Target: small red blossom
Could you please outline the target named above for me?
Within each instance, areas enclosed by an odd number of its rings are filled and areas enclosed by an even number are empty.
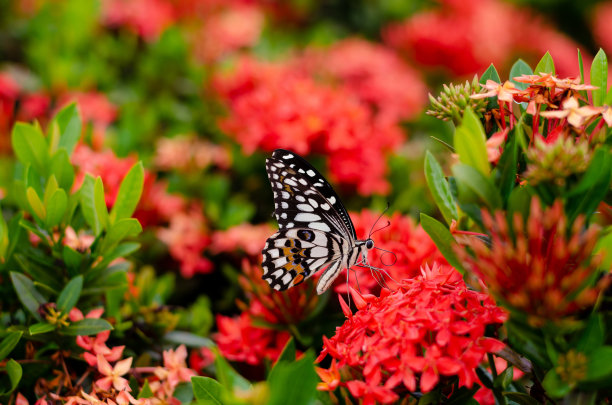
[[[414,277],[420,274],[423,265],[437,263],[442,264],[446,262],[434,243],[425,231],[409,217],[396,213],[389,217],[383,216],[376,225],[376,229],[384,226],[388,221],[391,225],[375,233],[372,237],[376,246],[393,253],[388,253],[375,249],[368,251],[368,263],[375,267],[384,269],[393,279],[398,280]],[[363,239],[367,238],[380,214],[369,210],[364,210],[359,213],[350,213],[358,237]],[[349,282],[350,286],[358,283],[360,290],[364,293],[369,293],[377,291],[379,286],[369,269],[355,267],[355,273],[350,275],[350,278],[357,277],[357,283]],[[347,293],[346,277],[339,277],[334,286],[334,292]],[[393,291],[398,285],[383,273],[379,274]]]
[[[484,335],[486,326],[500,324],[507,320],[507,314],[486,294],[471,290],[466,286],[461,277],[453,268],[425,267],[420,277],[402,280],[396,291],[381,290],[381,296],[363,295],[351,289],[352,296],[361,303],[358,311],[347,319],[344,324],[336,329],[336,334],[330,339],[324,338],[324,347],[318,361],[328,355],[337,360],[340,371],[353,396],[370,402],[390,403],[397,399],[397,394],[405,390],[427,392],[432,390],[444,378],[454,376],[459,377],[459,386],[471,387],[477,379],[475,371],[486,353],[492,353],[502,349],[505,344]]]
[[[229,253],[240,251],[246,253],[252,257],[258,257],[261,253],[262,247],[268,237],[274,233],[274,228],[268,224],[254,225],[247,223],[234,226],[224,231],[217,231],[213,233],[210,248],[213,253],[217,254],[222,252]]]
[[[105,24],[112,27],[123,26],[148,41],[156,40],[166,28],[172,24],[175,20],[174,11],[171,2],[163,0],[104,0],[102,3],[102,19]]]
[[[98,370],[104,377],[94,381],[97,387],[104,391],[108,391],[111,386],[120,391],[124,390],[131,391],[131,389],[127,380],[121,376],[127,373],[130,369],[132,361],[132,357],[119,361],[118,361],[113,368],[109,363],[100,353],[97,357],[97,366]]]
[[[43,92],[25,94],[20,101],[20,106],[17,118],[19,120],[28,122],[45,117],[49,112],[51,103],[51,99],[49,95]]]
[[[179,347],[173,350],[171,349],[163,351],[164,367],[156,367],[155,374],[160,380],[165,380],[169,386],[169,392],[173,391],[180,382],[189,382],[192,376],[198,375],[195,371],[186,366],[187,351],[185,345],[180,345]]]
[[[579,217],[569,230],[561,201],[556,201],[552,207],[542,208],[538,199],[534,198],[531,202],[530,213],[526,221],[516,212],[510,223],[503,212],[499,211],[492,215],[483,210],[483,222],[491,238],[490,247],[477,237],[467,239],[467,244],[474,253],[474,257],[464,248],[456,248],[457,253],[467,268],[483,279],[491,293],[501,299],[511,307],[526,313],[531,324],[536,325],[551,321],[555,322],[572,316],[582,309],[594,304],[599,294],[607,285],[609,279],[603,278],[594,285],[586,283],[597,268],[602,257],[592,255],[600,230],[595,224],[583,231],[584,219]]]
[[[220,315],[216,316],[217,325],[219,332],[213,336],[222,355],[229,360],[236,361],[245,362],[252,365],[261,365],[265,359],[275,362],[290,337],[289,332],[278,331],[255,326],[249,313],[243,312],[239,317],[227,317]]]

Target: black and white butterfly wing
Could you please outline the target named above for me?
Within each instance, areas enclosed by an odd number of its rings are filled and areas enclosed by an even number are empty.
[[[293,152],[277,149],[270,158],[266,160],[266,169],[273,190],[275,207],[275,213],[280,229],[299,227],[315,229],[327,232],[332,232],[350,241],[356,240],[354,227],[347,212],[336,193],[322,175],[307,162]]]
[[[281,230],[273,235],[268,239],[264,248],[262,265],[264,272],[262,278],[266,280],[272,288],[281,291],[299,284],[323,267],[330,265],[325,273],[334,272],[340,265],[342,257],[343,245],[347,242],[333,234],[317,230],[304,228],[292,228]]]

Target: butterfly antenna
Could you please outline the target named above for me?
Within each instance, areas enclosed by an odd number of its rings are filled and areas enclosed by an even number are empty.
[[[388,225],[386,225],[379,229],[375,231],[374,232],[374,228],[379,221],[384,215],[388,210],[390,206],[389,202],[387,200],[387,206],[379,216],[372,226],[372,227],[368,235],[368,239],[370,238],[372,234],[389,226],[390,224],[389,220],[387,224]]]
[[[382,250],[380,251],[386,252],[381,255],[380,260],[383,265],[388,267],[391,266],[392,266],[397,263],[397,256],[394,252],[378,247],[375,246],[375,249]],[[393,262],[389,264],[385,263],[383,259],[383,257],[387,254],[389,254],[393,256]]]

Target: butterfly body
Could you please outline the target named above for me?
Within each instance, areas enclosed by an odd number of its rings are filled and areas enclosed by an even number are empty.
[[[326,267],[317,284],[317,293],[322,294],[333,282],[343,269],[351,267],[358,263],[360,258],[364,264],[367,260],[367,251],[374,248],[372,239],[358,240],[351,219],[336,193],[319,172],[307,162],[293,152],[277,149],[270,158],[266,160],[266,168],[273,190],[275,206],[275,215],[279,223],[279,231],[268,239],[263,250],[262,266],[264,270],[263,278],[276,290],[284,290],[300,283],[319,270]]]

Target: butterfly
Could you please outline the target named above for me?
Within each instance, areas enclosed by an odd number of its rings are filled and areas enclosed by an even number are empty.
[[[266,162],[266,169],[273,191],[275,209],[274,214],[279,224],[279,231],[268,238],[262,253],[263,278],[276,290],[281,291],[299,284],[322,268],[326,268],[320,277],[316,289],[319,295],[328,289],[344,268],[349,269],[356,264],[371,268],[367,263],[367,252],[374,248],[374,241],[370,238],[363,240],[357,239],[355,229],[350,217],[335,191],[320,173],[304,159],[293,152],[278,148]]]

